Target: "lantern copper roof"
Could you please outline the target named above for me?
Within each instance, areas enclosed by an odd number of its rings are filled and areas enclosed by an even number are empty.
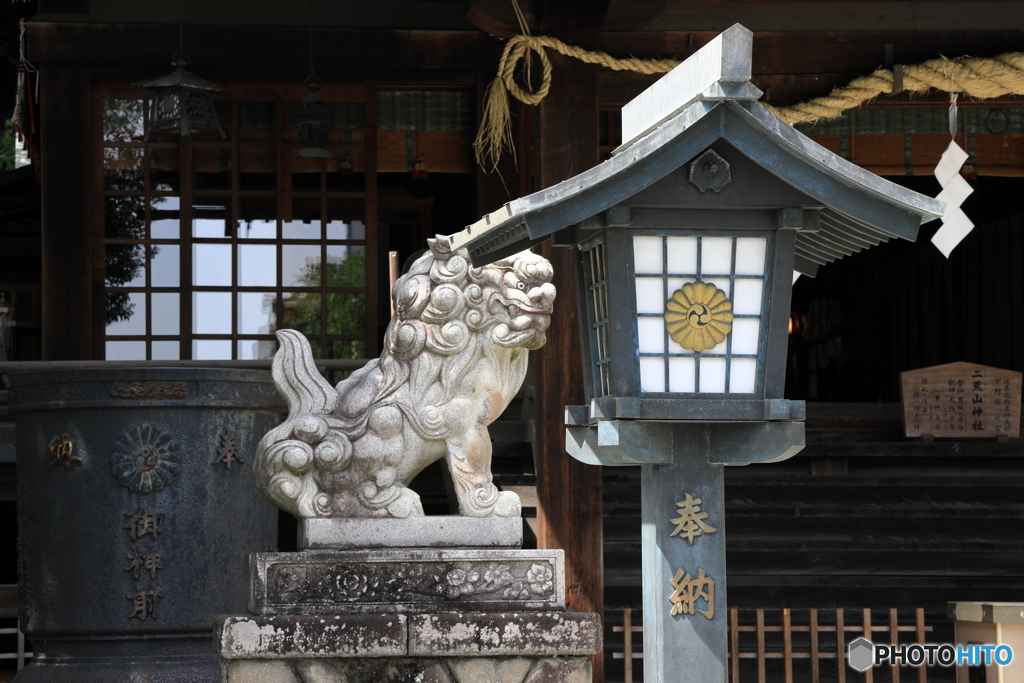
[[[630,198],[691,161],[719,140],[724,140],[753,162],[813,200],[820,212],[820,225],[816,231],[797,234],[796,270],[813,276],[819,266],[896,237],[914,241],[920,225],[943,215],[944,203],[894,184],[834,154],[773,115],[755,100],[763,94],[749,82],[752,34],[737,23],[623,108],[623,137],[628,141],[608,160],[576,176],[534,194],[512,201],[450,237],[452,248],[467,247],[475,264],[485,263],[522,250],[550,238],[556,231],[585,222],[618,204],[628,204]]]

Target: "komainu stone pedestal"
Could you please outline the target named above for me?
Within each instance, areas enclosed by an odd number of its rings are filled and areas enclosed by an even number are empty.
[[[601,636],[598,615],[566,612],[465,612],[461,613],[232,616],[219,618],[217,625],[224,683],[589,683],[592,677],[589,655],[600,651]]]
[[[221,657],[224,683],[583,683],[591,681],[590,655],[600,652],[602,637],[599,615],[565,612],[564,562],[562,550],[436,547],[406,548],[338,549],[330,537],[303,544],[315,549],[289,553],[255,553],[250,560],[250,615],[220,617],[216,623],[216,643]]]

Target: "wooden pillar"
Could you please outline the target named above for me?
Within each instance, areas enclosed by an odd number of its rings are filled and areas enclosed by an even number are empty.
[[[549,241],[542,246],[542,254],[553,263],[555,285],[558,292],[546,346],[540,351],[537,376],[539,425],[537,461],[539,548],[563,548],[566,552],[566,582],[568,609],[603,614],[603,518],[601,468],[582,464],[565,453],[564,406],[584,403],[573,271],[574,250],[566,248],[552,248]],[[550,93],[541,104],[534,138],[538,149],[541,189],[589,169],[600,161],[597,86],[598,68],[549,51],[554,73]],[[594,681],[604,681],[603,656],[592,656]]]
[[[47,360],[87,360],[93,358],[92,339],[92,303],[90,168],[90,112],[89,79],[87,67],[79,65],[43,64],[39,75],[40,95],[40,147],[42,220],[42,359]]]

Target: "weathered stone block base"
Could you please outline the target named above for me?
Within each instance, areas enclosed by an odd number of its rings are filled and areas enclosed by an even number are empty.
[[[313,518],[299,520],[298,549],[331,549],[362,550],[376,548],[470,548],[493,547],[520,548],[523,540],[523,521],[521,517],[500,518],[496,517],[476,518],[452,515],[399,518]]]
[[[507,657],[309,659],[269,660],[222,660],[223,683],[411,683],[591,683],[591,662],[586,656],[569,657]]]
[[[222,658],[222,683],[589,683],[591,676],[590,655],[601,651],[601,624],[598,615],[567,612],[468,612],[419,614],[247,615],[219,617],[216,623],[216,644]]]
[[[215,620],[216,648],[224,659],[288,659],[398,657],[451,657],[564,656],[597,654],[602,646],[601,622],[597,614],[568,612],[467,612],[423,614],[272,615],[221,616]]]

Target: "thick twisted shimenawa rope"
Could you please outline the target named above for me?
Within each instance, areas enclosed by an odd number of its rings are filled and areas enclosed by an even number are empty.
[[[633,58],[621,59],[569,45],[551,36],[518,35],[508,41],[499,63],[498,74],[486,91],[483,119],[474,144],[477,164],[487,172],[495,171],[504,149],[513,150],[508,93],[529,106],[539,104],[550,90],[552,68],[543,48],[549,48],[585,62],[616,70],[625,70],[648,74],[666,73],[679,64],[677,60],[665,59],[648,60]],[[1024,94],[1024,52],[1010,52],[991,58],[960,57],[956,59],[940,58],[902,67],[903,89],[914,94],[932,90],[964,94],[979,99],[991,99],[1010,94]],[[844,87],[837,87],[830,94],[788,107],[778,108],[762,103],[771,112],[787,123],[808,123],[841,116],[844,111],[858,107],[880,95],[891,93],[894,87],[893,71],[879,69],[869,75],[856,78]],[[517,65],[531,51],[538,55],[542,68],[541,84],[536,92],[525,91],[515,80],[514,72]]]
[[[903,90],[913,93],[922,93],[931,90],[965,94],[978,99],[990,99],[1012,94],[1024,94],[1024,52],[1010,52],[991,58],[960,57],[956,59],[940,58],[902,67]],[[837,87],[828,96],[817,98],[785,108],[777,108],[764,104],[766,108],[787,123],[806,123],[841,116],[844,111],[855,108],[880,95],[892,93],[894,85],[893,71],[880,69],[869,75],[856,78],[844,87]]]
[[[634,58],[616,59],[604,53],[590,51],[571,45],[551,36],[518,35],[508,41],[499,63],[498,74],[485,93],[483,117],[474,145],[477,164],[488,172],[495,171],[504,149],[512,149],[511,118],[507,97],[509,93],[524,104],[537,105],[545,98],[550,88],[552,66],[543,48],[551,48],[564,55],[615,70],[625,70],[648,74],[666,73],[679,64],[675,59],[647,60]],[[529,92],[520,87],[516,81],[514,71],[519,61],[527,57],[530,50],[538,55],[542,70],[541,83],[536,92]]]

